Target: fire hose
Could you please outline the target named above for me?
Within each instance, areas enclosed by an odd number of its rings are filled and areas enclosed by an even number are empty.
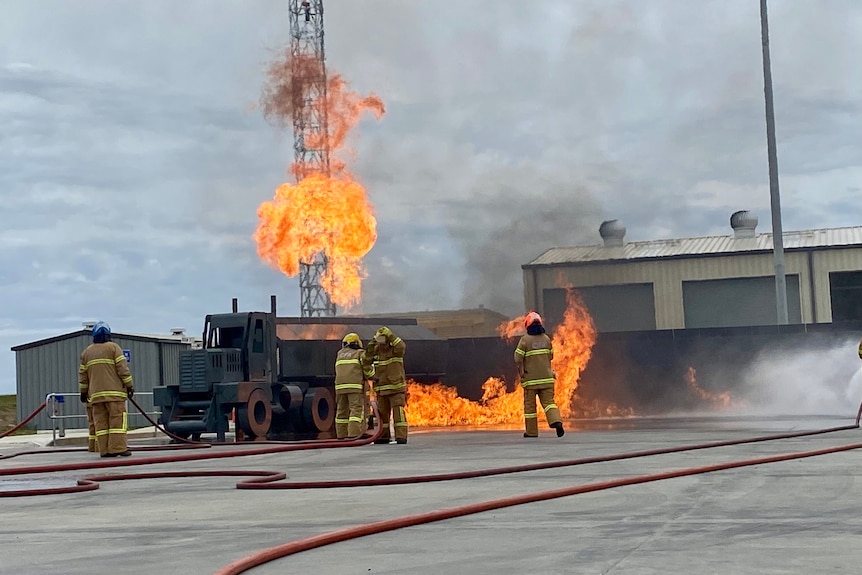
[[[30,421],[43,410],[47,406],[47,402],[44,402],[26,418],[10,429],[0,434],[0,438],[3,438],[7,436],[12,434],[20,429]]]
[[[305,551],[366,536],[508,507],[615,488],[731,469],[823,455],[862,448],[862,442],[832,448],[785,454],[713,465],[689,468],[582,485],[575,485],[564,488],[497,499],[388,520],[380,521],[300,539],[251,554],[216,571],[214,575],[238,575],[263,564]]]
[[[619,479],[503,498],[371,523],[296,540],[250,554],[216,571],[214,575],[238,575],[259,566],[297,553],[367,536],[513,506],[633,485],[744,467],[818,456],[862,448],[862,442],[837,447],[750,459]],[[362,486],[455,479],[556,467],[645,456],[776,439],[805,436],[859,428],[862,415],[862,404],[860,404],[854,424],[835,428],[737,440],[600,457],[470,472],[378,480],[354,480],[319,482],[295,482],[284,484],[282,488],[298,488]],[[279,484],[259,482],[238,483],[237,488],[275,488]]]
[[[218,571],[214,575],[236,575],[257,566],[300,552],[370,535],[518,505],[621,487],[725,470],[819,456],[862,448],[861,442],[841,446],[662,472],[509,497],[372,523],[309,537],[259,551],[233,562]],[[154,472],[90,476],[78,480],[76,486],[1,492],[0,496],[42,495],[96,490],[100,482],[167,477],[253,477],[236,483],[237,489],[288,489],[350,487],[427,482],[471,478],[626,459],[823,434],[859,428],[862,408],[860,403],[854,424],[818,430],[780,434],[604,456],[454,473],[379,479],[276,483],[287,477],[281,472],[250,470],[233,470]],[[282,444],[236,451],[198,453],[186,455],[162,456],[127,460],[31,466],[0,470],[0,476],[18,475],[232,457],[368,444],[378,437],[382,430],[380,426],[371,438],[355,441],[317,441],[286,445]]]
[[[201,442],[184,439],[172,434],[150,418],[134,399],[128,399],[151,424],[172,439],[183,443],[179,445],[153,446],[133,448],[136,452],[140,450],[153,451],[200,447],[209,448],[216,446],[238,446],[246,449],[238,450],[172,455],[155,456],[144,458],[83,462],[64,464],[52,464],[0,469],[0,476],[5,476],[72,471],[165,463],[246,456],[315,449],[354,447],[368,444],[379,438],[382,433],[382,427],[378,425],[375,432],[354,440],[315,440],[288,442],[284,441],[258,441],[237,443],[231,442]],[[80,491],[86,491],[98,488],[90,485],[94,482],[82,478],[77,486],[30,490],[0,491],[0,497],[10,497],[28,495],[42,495]],[[83,451],[83,448],[75,449],[44,450],[28,451],[7,456],[0,456],[0,459],[21,455],[38,453]],[[371,404],[377,422],[381,420],[376,405]],[[28,421],[44,408],[44,404],[25,420]],[[125,477],[111,475],[111,479],[121,479]],[[261,445],[265,447],[248,447],[248,445]],[[221,472],[211,472],[217,477]]]

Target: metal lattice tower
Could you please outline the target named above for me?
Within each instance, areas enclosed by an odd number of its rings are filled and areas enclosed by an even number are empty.
[[[293,99],[294,173],[298,181],[311,173],[330,174],[328,131],[326,99],[326,78],[324,37],[323,0],[289,0]],[[335,306],[321,285],[320,280],[328,265],[326,254],[318,253],[312,263],[300,265],[301,317],[334,316],[336,312]]]

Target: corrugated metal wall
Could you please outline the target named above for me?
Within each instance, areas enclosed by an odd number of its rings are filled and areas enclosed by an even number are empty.
[[[81,351],[93,340],[88,335],[83,334],[27,349],[16,351],[17,399],[17,413],[19,421],[26,417],[39,407],[49,393],[78,393],[77,375]],[[74,395],[66,398],[66,403],[63,408],[65,414],[86,415],[83,407]],[[44,409],[28,426],[38,429],[51,429],[51,422],[47,413]],[[70,427],[86,427],[86,418],[67,421]],[[83,425],[74,422],[83,421]]]
[[[654,284],[656,329],[681,329],[685,327],[685,312],[683,304],[682,282],[688,281],[770,276],[774,276],[774,259],[771,253],[677,259],[660,259],[640,261],[551,266],[524,269],[525,307],[545,314],[549,311],[543,299],[543,290],[558,288],[567,283],[579,287],[647,283]],[[798,299],[802,323],[832,322],[829,286],[829,271],[862,271],[862,249],[835,249],[808,252],[786,252],[785,257],[785,272],[799,276],[799,294],[789,294]],[[796,307],[795,299],[790,306]]]
[[[20,420],[35,411],[49,393],[70,393],[62,407],[64,415],[77,415],[82,417],[66,420],[66,428],[86,428],[85,412],[78,398],[77,374],[81,353],[92,340],[89,334],[80,334],[16,352],[17,396],[17,415]],[[119,346],[131,352],[130,368],[135,382],[136,400],[148,413],[153,411],[152,396],[148,393],[157,385],[178,383],[178,360],[180,350],[190,347],[185,343],[154,340],[129,339],[116,334],[113,339]],[[52,423],[47,412],[43,411],[28,425],[40,429],[51,429]],[[150,425],[130,403],[129,426],[136,427]]]

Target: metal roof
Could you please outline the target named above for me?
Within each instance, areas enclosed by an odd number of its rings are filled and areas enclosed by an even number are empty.
[[[187,344],[202,341],[200,337],[184,335],[175,335],[171,334],[159,335],[131,334],[125,333],[113,332],[111,337],[139,341],[145,341]],[[76,331],[31,342],[12,347],[10,351],[18,351],[32,348],[74,338],[81,335],[91,336],[91,330],[87,329],[82,329]]]
[[[620,246],[595,245],[551,248],[522,268],[571,263],[578,263],[666,258],[680,258],[710,255],[767,252],[773,250],[772,233],[762,233],[750,238],[737,238],[731,235],[630,242]],[[862,247],[862,226],[783,232],[784,250],[798,250],[849,247]]]

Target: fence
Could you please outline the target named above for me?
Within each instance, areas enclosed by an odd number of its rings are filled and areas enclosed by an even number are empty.
[[[79,402],[80,393],[51,393],[46,396],[46,409],[51,423],[53,440],[65,437],[67,427],[66,422],[72,420],[80,421],[80,425],[76,424],[72,429],[87,429],[88,425],[86,412],[82,413],[64,413],[67,399],[71,397],[73,402]],[[130,428],[149,424],[145,417],[137,412],[128,415],[128,423]],[[144,407],[153,406],[152,397],[154,392],[135,392],[135,398],[148,397],[148,401],[137,401]],[[146,415],[157,420],[161,413],[153,407],[153,411],[145,411]]]

